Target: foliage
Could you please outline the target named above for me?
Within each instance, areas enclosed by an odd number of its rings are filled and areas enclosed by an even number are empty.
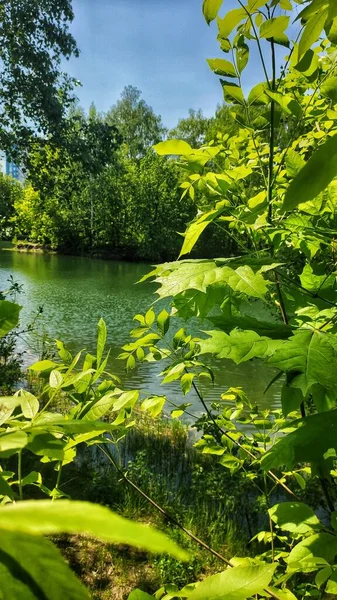
[[[11,221],[14,211],[15,204],[23,197],[23,189],[20,183],[19,183],[10,177],[0,174],[0,224],[1,238],[6,239],[12,235],[13,227]]]
[[[131,333],[133,340],[123,348],[122,358],[131,369],[140,361],[164,361],[163,384],[176,381],[184,395],[194,390],[206,415],[197,424],[203,435],[195,445],[232,473],[242,471],[244,478],[261,491],[270,528],[257,534],[255,540],[264,545],[259,555],[230,559],[224,572],[180,591],[169,586],[156,594],[156,598],[244,598],[262,596],[277,598],[325,597],[336,592],[336,537],[334,480],[336,476],[335,417],[336,403],[336,265],[335,246],[336,224],[335,192],[336,98],[335,1],[321,0],[303,2],[248,0],[219,18],[221,0],[204,0],[203,9],[207,23],[217,19],[218,39],[227,59],[209,58],[209,67],[220,76],[224,98],[240,128],[234,136],[221,132],[214,141],[197,148],[175,139],[156,145],[158,154],[176,156],[187,175],[183,193],[195,197],[200,211],[186,230],[180,257],[191,253],[201,233],[216,221],[241,249],[241,256],[201,260],[186,259],[160,265],[147,276],[155,280],[159,299],[170,300],[171,308],[157,315],[151,308],[146,315],[137,315],[138,327]],[[217,403],[207,404],[203,382],[214,377],[203,354],[240,363],[249,360],[262,360],[271,371],[270,385],[282,377],[282,407],[277,411],[259,409],[252,405],[241,388],[228,388]],[[256,45],[265,79],[246,95],[244,77]],[[314,480],[321,485],[320,509],[327,515],[322,520],[300,497]],[[175,318],[207,320],[192,337]],[[279,47],[286,47],[287,56],[280,72],[276,67]],[[175,406],[172,415],[178,417],[188,410],[189,402]],[[301,4],[299,15],[294,11]]]
[[[130,85],[124,88],[120,99],[108,112],[106,116],[107,123],[116,126],[124,141],[127,157],[134,159],[143,157],[151,146],[162,139],[166,131],[161,121],[161,117],[155,114],[153,110],[141,97],[141,91]]]
[[[188,198],[181,200],[180,179],[179,171],[173,162],[157,156],[150,150],[145,157],[136,162],[120,156],[117,163],[105,167],[99,175],[89,178],[80,166],[74,162],[58,171],[54,179],[52,192],[39,194],[30,184],[25,187],[23,197],[16,201],[14,221],[16,234],[19,239],[28,240],[62,250],[76,252],[85,250],[93,246],[99,252],[125,257],[151,260],[172,258],[179,252],[180,239],[177,231],[182,231],[195,211],[192,200]],[[45,166],[40,172],[40,178],[49,177],[53,172],[53,156],[44,161]]]
[[[64,500],[61,483],[63,469],[74,460],[78,446],[84,443],[114,444],[132,424],[130,416],[139,395],[137,391],[123,392],[118,386],[118,379],[106,371],[108,358],[105,354],[107,331],[103,319],[98,323],[98,331],[96,355],[86,354],[81,370],[77,369],[82,353],[73,358],[61,342],[57,341],[60,363],[49,360],[40,361],[31,367],[32,372],[41,376],[43,384],[39,398],[22,388],[13,396],[1,398],[0,431],[0,479],[2,552],[0,558],[1,567],[0,571],[1,587],[14,598],[48,598],[55,599],[64,597],[89,598],[88,594],[71,572],[52,543],[41,536],[61,532],[86,534],[109,542],[130,544],[154,552],[168,552],[185,561],[188,555],[161,533],[144,525],[132,523],[98,505]],[[55,482],[52,490],[45,485],[40,472],[34,471],[24,474],[28,454],[39,457],[42,463],[50,463],[54,466]],[[3,300],[0,305],[0,314],[3,337],[16,323],[19,306]],[[25,501],[24,495],[27,489],[36,489],[49,500]],[[50,410],[62,399],[67,408],[65,414]],[[13,465],[16,457],[16,468],[12,471],[8,470],[8,458]],[[110,413],[115,420],[99,420]]]
[[[69,25],[74,17],[70,0],[57,0],[53,2],[46,0],[39,2],[4,0],[0,7],[1,34],[0,47],[1,64],[0,77],[0,103],[1,107],[0,128],[0,147],[11,155],[25,155],[36,132],[41,136],[57,135],[63,123],[67,108],[72,100],[70,92],[75,82],[61,73],[60,68],[62,59],[78,55],[76,43],[69,31]]]

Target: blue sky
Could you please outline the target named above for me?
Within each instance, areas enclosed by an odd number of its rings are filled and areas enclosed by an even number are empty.
[[[196,109],[201,108],[206,116],[212,116],[217,104],[222,102],[222,92],[218,77],[211,72],[206,62],[206,58],[225,57],[218,45],[216,23],[208,27],[202,15],[202,0],[73,0],[75,20],[71,28],[81,52],[80,59],[73,59],[64,66],[67,72],[81,81],[84,86],[76,91],[82,105],[86,110],[93,100],[100,111],[106,111],[116,102],[125,86],[131,84],[140,89],[146,102],[151,105],[156,113],[161,115],[166,126],[173,127],[181,117],[187,116],[189,108]],[[247,71],[245,87],[249,88],[262,79],[257,61],[254,56]],[[237,5],[236,0],[226,0],[223,13]]]

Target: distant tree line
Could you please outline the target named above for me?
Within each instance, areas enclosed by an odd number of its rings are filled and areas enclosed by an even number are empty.
[[[182,198],[181,183],[186,176],[175,161],[158,156],[151,147],[167,137],[180,137],[196,148],[210,141],[219,129],[234,133],[238,126],[230,115],[228,108],[219,108],[213,118],[205,118],[201,111],[191,111],[186,119],[180,120],[175,129],[170,132],[165,128],[161,119],[143,99],[139,90],[127,85],[118,101],[106,114],[100,114],[92,104],[88,114],[75,102],[68,109],[67,124],[55,138],[35,138],[30,145],[30,151],[25,157],[27,180],[23,188],[8,178],[0,178],[0,217],[2,225],[2,237],[10,237],[52,248],[64,253],[84,253],[136,260],[169,260],[177,256],[181,243],[179,232],[184,232],[187,223],[197,214],[197,199],[186,195]],[[216,246],[227,247],[229,253],[234,252],[233,244],[219,231],[210,229],[198,245],[196,254],[204,257],[216,253]]]

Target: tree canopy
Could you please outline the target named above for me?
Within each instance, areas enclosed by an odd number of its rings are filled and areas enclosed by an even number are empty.
[[[75,81],[61,72],[61,59],[79,55],[77,45],[69,30],[69,25],[74,17],[70,0],[39,0],[38,2],[29,0],[1,0],[0,8],[0,147],[11,155],[21,155],[26,151],[32,136],[44,136],[57,135],[72,98],[72,91]]]
[[[106,116],[107,123],[115,125],[122,136],[127,149],[127,153],[130,158],[138,158],[144,156],[148,148],[161,141],[166,132],[160,116],[155,114],[152,108],[141,97],[141,91],[132,85],[128,85],[124,89],[119,100],[108,112]]]

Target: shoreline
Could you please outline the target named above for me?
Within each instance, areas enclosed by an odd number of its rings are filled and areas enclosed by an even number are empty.
[[[24,254],[54,255],[61,256],[66,256],[90,258],[92,259],[122,262],[142,263],[151,265],[160,262],[166,262],[167,259],[147,259],[136,256],[131,250],[128,252],[119,252],[109,251],[102,249],[95,249],[78,252],[71,250],[67,251],[63,250],[56,250],[46,246],[44,246],[30,242],[25,242],[14,244],[11,242],[0,242],[0,251],[11,252],[18,252]]]

